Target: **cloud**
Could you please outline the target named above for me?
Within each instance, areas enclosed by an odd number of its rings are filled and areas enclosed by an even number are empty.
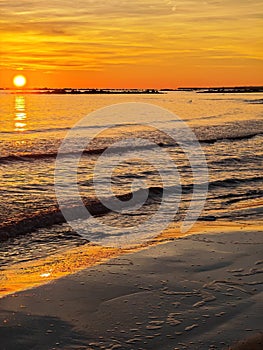
[[[1,58],[2,65],[6,68],[31,65],[35,68],[62,69],[89,69],[101,69],[108,65],[124,64],[129,65],[140,64],[165,65],[165,62],[180,59],[182,55],[193,60],[204,57],[214,59],[230,56],[234,59],[261,59],[261,36],[260,31],[262,11],[261,1],[255,0],[223,0],[219,1],[211,0],[113,0],[79,0],[74,2],[67,0],[11,0],[0,0],[0,10],[1,14],[0,25],[1,45],[2,49]]]

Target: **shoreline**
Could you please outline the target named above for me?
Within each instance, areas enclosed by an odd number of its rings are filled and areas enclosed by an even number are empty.
[[[41,286],[52,282],[64,277],[103,263],[109,259],[116,258],[143,251],[155,246],[186,237],[196,236],[205,234],[209,236],[219,234],[223,232],[227,235],[238,230],[243,231],[253,231],[260,230],[262,226],[261,221],[252,223],[251,221],[241,222],[240,223],[228,221],[214,222],[208,222],[196,223],[189,232],[182,234],[179,226],[173,225],[169,227],[154,239],[138,246],[129,248],[113,248],[96,245],[90,243],[69,249],[67,249],[62,253],[54,254],[35,260],[14,264],[0,271],[0,299],[8,295]]]
[[[90,243],[69,249],[67,249],[63,252],[38,259],[14,264],[0,271],[0,300],[7,295],[37,287],[55,281],[59,278],[73,274],[90,267],[98,265],[110,259],[132,253],[134,253],[149,249],[150,247],[165,243],[186,237],[203,234],[208,235],[218,234],[223,231],[226,235],[237,230],[246,230],[253,231],[260,230],[261,226],[261,221],[253,223],[249,221],[241,222],[235,222],[227,221],[215,222],[200,222],[195,224],[188,233],[182,234],[179,225],[173,225],[169,227],[154,239],[138,246],[130,248],[113,248],[96,245]]]
[[[100,264],[90,267],[38,287],[3,297],[0,301],[0,319],[3,326],[2,333],[3,345],[10,349],[17,349],[18,341],[22,349],[34,348],[41,349],[118,349],[148,349],[169,350],[174,348],[200,350],[208,349],[212,344],[214,349],[225,349],[237,341],[259,333],[262,328],[262,321],[259,312],[263,292],[261,279],[262,267],[262,234],[258,225],[246,224],[225,223],[225,225],[210,224],[199,228],[199,232],[175,239],[173,230],[167,230],[166,236],[159,237],[157,244],[121,254],[115,252],[116,256],[110,260],[100,260]],[[10,336],[14,330],[18,332],[16,338]],[[30,329],[30,337],[26,336]]]

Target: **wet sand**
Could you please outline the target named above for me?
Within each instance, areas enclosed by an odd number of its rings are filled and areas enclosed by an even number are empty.
[[[218,230],[216,234],[202,234],[183,237],[139,251],[117,256],[110,260],[105,260],[100,264],[59,279],[42,286],[6,296],[0,300],[0,336],[3,349],[13,350],[36,349],[42,350],[59,349],[127,349],[131,350],[148,349],[166,350],[183,349],[199,350],[216,349],[227,349],[238,341],[258,334],[262,329],[262,298],[263,294],[262,267],[262,232],[247,225],[240,229],[225,233]]]
[[[256,335],[244,340],[240,341],[236,344],[230,347],[229,350],[262,350],[263,346],[263,333],[261,332],[260,334]]]

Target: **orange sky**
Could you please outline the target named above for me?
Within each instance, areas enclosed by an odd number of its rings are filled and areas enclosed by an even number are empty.
[[[72,1],[65,0],[0,0],[0,32],[1,48],[0,87],[11,87],[14,74],[24,74],[27,78],[29,87],[92,87],[141,88],[152,87],[159,88],[183,86],[256,85],[262,85],[263,68],[262,61],[262,21],[263,5],[262,0],[85,0]]]

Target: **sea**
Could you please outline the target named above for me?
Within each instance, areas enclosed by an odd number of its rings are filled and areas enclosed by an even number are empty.
[[[263,176],[262,172],[263,142],[263,93],[205,93],[189,91],[170,91],[153,94],[36,94],[2,91],[0,97],[0,267],[1,271],[21,262],[28,262],[65,251],[86,244],[104,244],[118,241],[133,245],[140,245],[160,234],[162,228],[162,217],[154,215],[160,210],[163,199],[167,204],[161,216],[169,218],[167,224],[184,222],[192,202],[196,203],[196,222],[216,221],[249,222],[262,220]],[[68,160],[68,169],[63,169],[72,175],[70,162],[75,160],[77,185],[72,184],[65,175],[66,184],[57,183],[58,154],[61,160]],[[188,130],[195,139],[194,146],[189,145]],[[118,198],[119,210],[108,208]],[[80,211],[85,208],[90,216],[83,219]],[[82,208],[75,205],[76,190]],[[72,213],[70,221],[65,213]],[[145,193],[144,203],[140,203]]]

